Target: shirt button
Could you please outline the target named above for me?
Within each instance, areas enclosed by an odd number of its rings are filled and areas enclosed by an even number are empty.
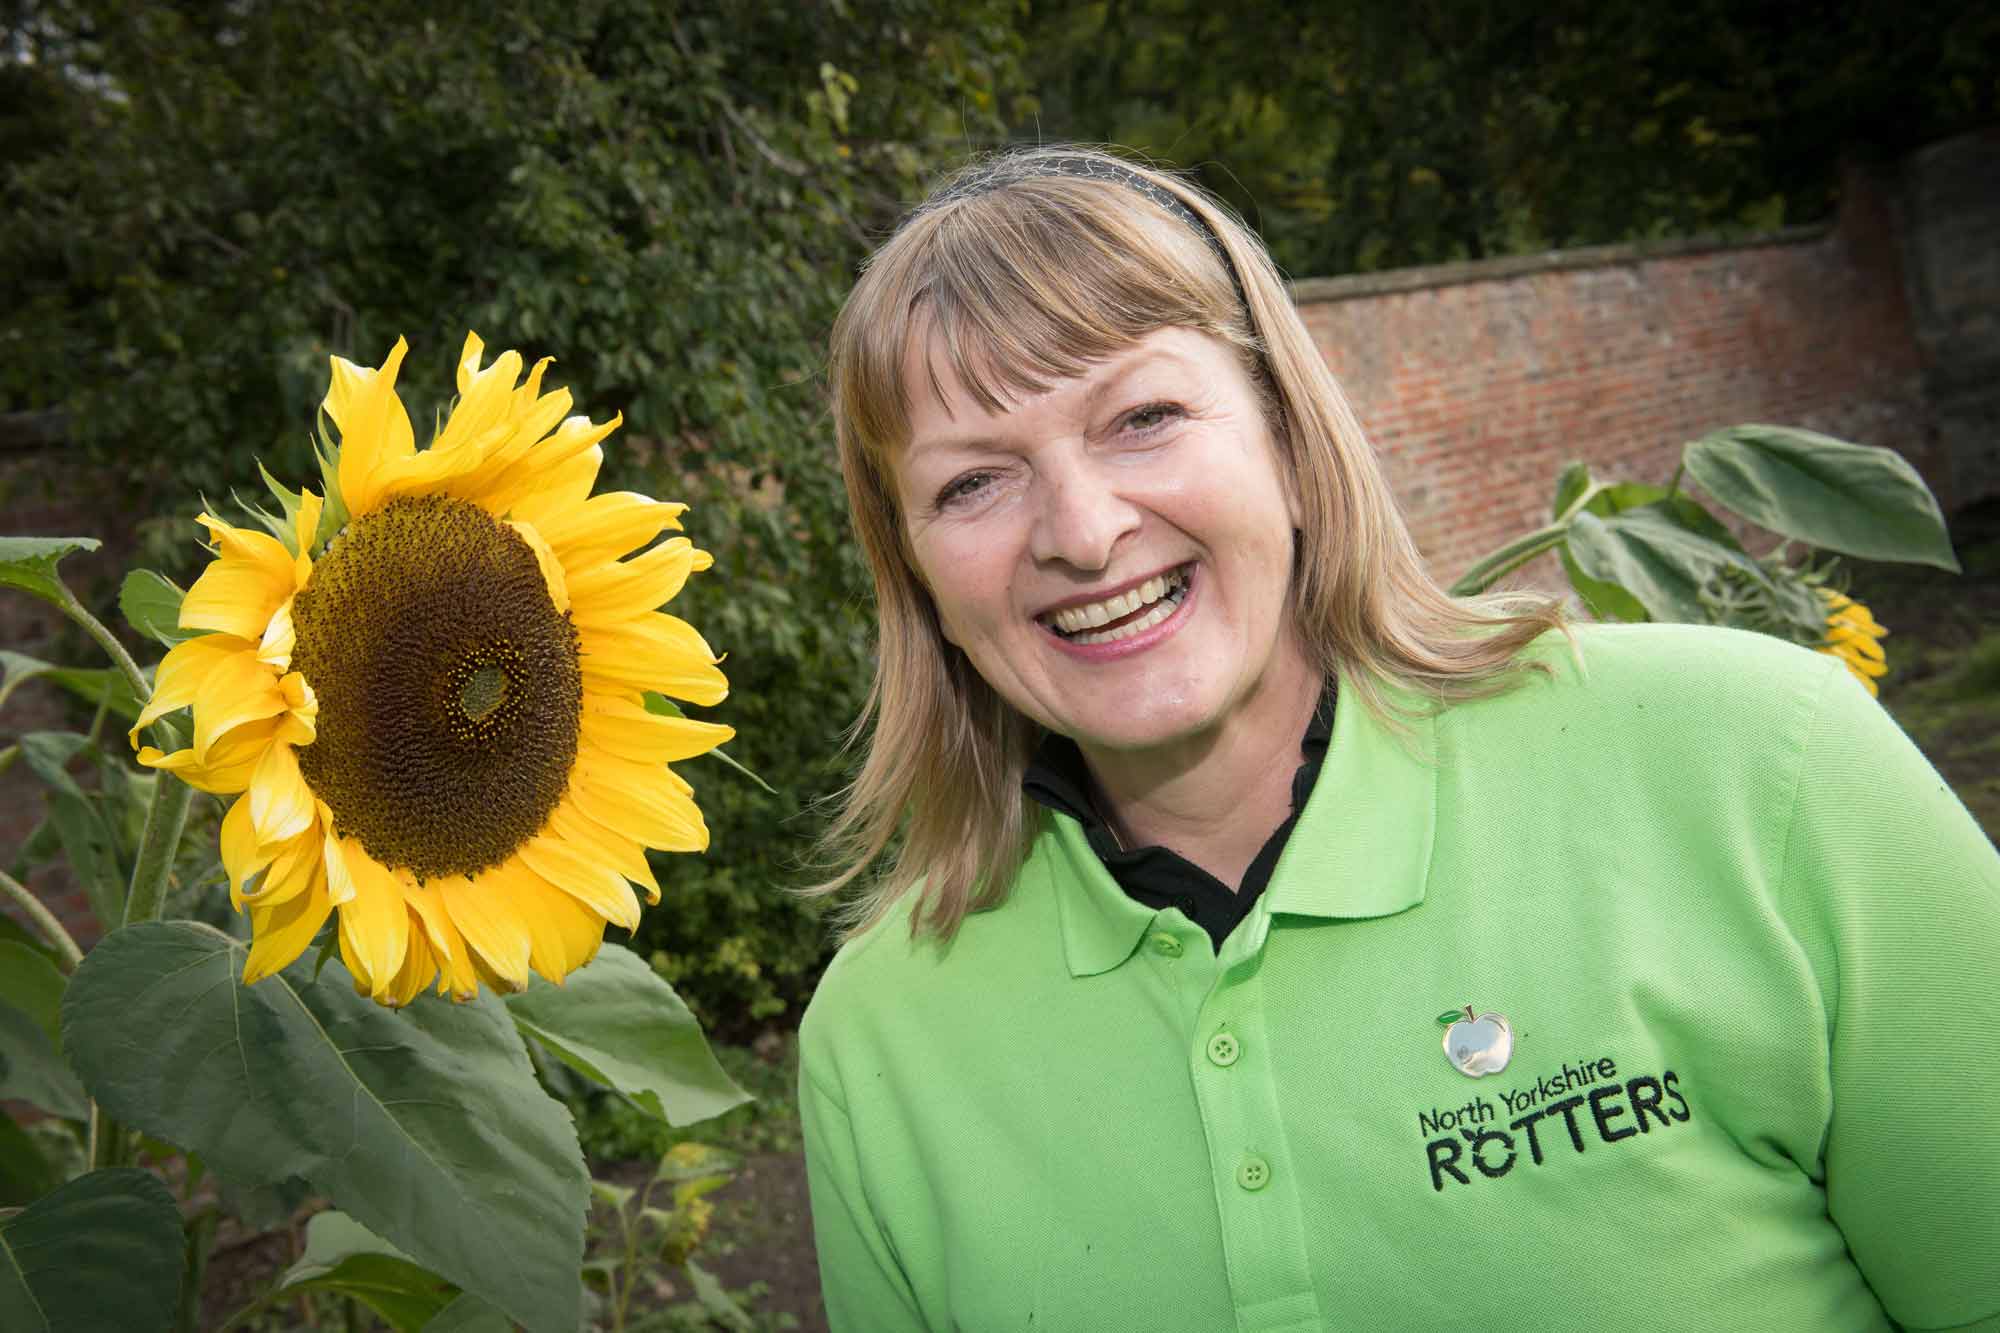
[[[1237,1182],[1243,1190],[1254,1192],[1262,1189],[1269,1183],[1271,1172],[1268,1162],[1260,1156],[1253,1154],[1245,1156],[1239,1163],[1236,1173]]]
[[[1218,1032],[1211,1039],[1207,1047],[1208,1058],[1215,1066],[1226,1067],[1233,1065],[1239,1057],[1240,1049],[1238,1040],[1229,1032]]]
[[[1183,946],[1176,936],[1165,933],[1152,935],[1151,946],[1156,954],[1164,958],[1176,958],[1181,955]]]

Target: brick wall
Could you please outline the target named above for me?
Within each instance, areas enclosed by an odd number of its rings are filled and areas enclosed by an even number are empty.
[[[1432,572],[1448,581],[1505,539],[1546,522],[1555,477],[1565,462],[1581,458],[1598,474],[1665,483],[1684,442],[1717,427],[1755,421],[1801,426],[1904,452],[1948,502],[1948,470],[1936,454],[1924,396],[1923,367],[1903,290],[1896,233],[1886,193],[1856,178],[1839,224],[1728,245],[1699,242],[1610,247],[1301,283],[1294,289],[1307,325],[1379,450]],[[1525,580],[1545,584],[1560,575],[1549,558]]]

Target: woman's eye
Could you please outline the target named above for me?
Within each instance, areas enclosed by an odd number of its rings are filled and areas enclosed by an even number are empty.
[[[972,472],[954,479],[941,489],[936,500],[937,507],[942,509],[969,498],[985,487],[992,479],[992,474],[985,472]]]
[[[1145,432],[1157,429],[1182,415],[1182,409],[1176,404],[1162,402],[1143,406],[1130,412],[1125,419],[1127,429]]]

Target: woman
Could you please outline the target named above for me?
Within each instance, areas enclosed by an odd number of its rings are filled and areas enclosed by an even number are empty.
[[[972,168],[917,210],[873,259],[836,326],[831,367],[843,469],[879,600],[881,645],[867,756],[837,829],[849,880],[884,856],[804,1022],[801,1093],[822,1277],[834,1326],[847,1329],[1856,1328],[2000,1326],[2000,1084],[1985,1048],[2000,1029],[2000,859],[1950,792],[1835,660],[1759,636],[1677,626],[1577,627],[1541,600],[1453,602],[1426,575],[1356,425],[1256,241],[1182,181],[1066,148],[1013,155]]]

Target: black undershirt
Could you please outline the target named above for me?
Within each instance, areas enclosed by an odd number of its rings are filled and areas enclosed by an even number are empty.
[[[1132,899],[1158,911],[1174,906],[1209,935],[1218,951],[1264,890],[1322,766],[1329,743],[1336,699],[1336,687],[1330,681],[1300,743],[1301,761],[1292,777],[1291,812],[1268,838],[1246,870],[1240,888],[1234,890],[1167,847],[1155,845],[1124,851],[1093,805],[1088,771],[1078,746],[1068,739],[1050,733],[1036,751],[1023,777],[1023,792],[1040,804],[1076,819],[1115,881]]]

